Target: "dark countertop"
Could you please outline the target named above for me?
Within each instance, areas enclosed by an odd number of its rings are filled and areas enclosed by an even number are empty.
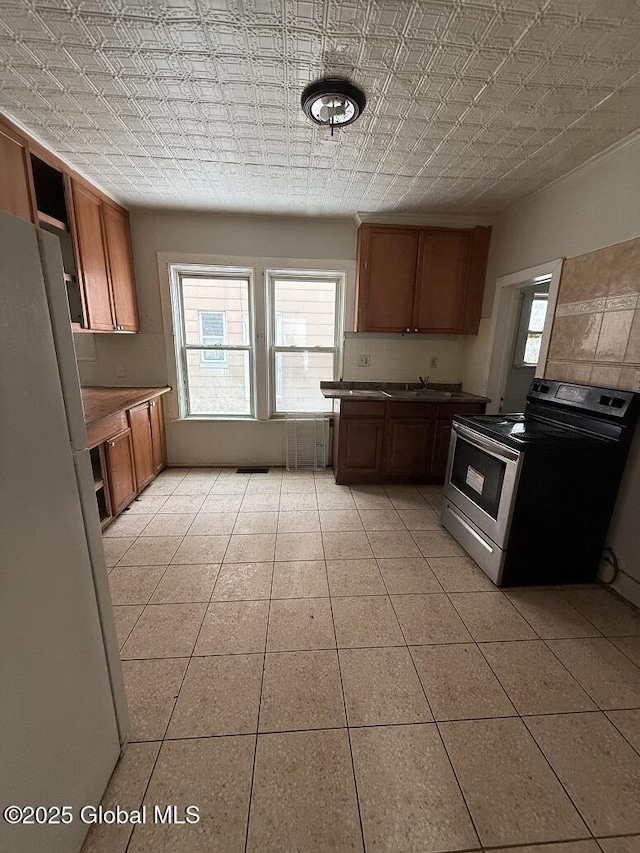
[[[170,386],[158,387],[119,387],[92,386],[81,388],[85,422],[88,425],[95,423],[110,415],[130,408],[138,404],[162,395],[170,390]]]
[[[488,398],[461,391],[461,383],[429,383],[426,389],[418,383],[370,382],[341,381],[337,382],[320,382],[320,390],[326,398],[358,400],[372,400],[389,401],[396,400],[422,402],[446,402],[450,401],[476,403],[488,402]]]

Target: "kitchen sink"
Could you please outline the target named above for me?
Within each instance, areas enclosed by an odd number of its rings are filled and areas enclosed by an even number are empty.
[[[382,393],[391,398],[410,399],[424,399],[448,397],[452,397],[454,392],[432,390],[430,389],[420,389],[418,390],[403,390],[383,391]]]

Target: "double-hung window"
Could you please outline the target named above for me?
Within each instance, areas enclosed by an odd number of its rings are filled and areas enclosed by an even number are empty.
[[[237,416],[251,417],[255,411],[253,388],[254,353],[252,329],[252,276],[250,270],[220,267],[180,266],[171,266],[171,282],[175,340],[181,416]]]
[[[266,273],[268,285],[268,299],[270,306],[270,345],[269,362],[272,414],[276,415],[288,412],[331,411],[332,401],[324,398],[320,391],[320,381],[337,378],[342,330],[343,296],[343,276],[335,273],[280,271],[271,270]]]
[[[288,412],[332,411],[332,401],[324,398],[320,391],[320,381],[336,379],[339,375],[343,322],[345,273],[319,270],[267,269],[176,263],[169,267],[180,418],[261,418],[278,417]],[[260,285],[254,299],[254,280]]]

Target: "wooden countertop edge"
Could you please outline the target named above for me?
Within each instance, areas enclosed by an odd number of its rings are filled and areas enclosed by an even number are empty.
[[[120,412],[125,411],[139,404],[163,395],[171,390],[170,386],[156,387],[120,387],[89,386],[81,388],[83,402],[85,422],[87,427],[95,425],[104,419]]]

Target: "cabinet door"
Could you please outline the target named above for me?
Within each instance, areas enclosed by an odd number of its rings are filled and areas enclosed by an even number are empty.
[[[137,493],[134,464],[131,430],[127,429],[105,443],[105,454],[107,466],[108,483],[112,514],[116,515],[133,500]]]
[[[433,455],[431,463],[431,473],[435,476],[445,476],[451,435],[452,423],[451,419],[444,420],[437,420],[435,428],[435,436],[433,446]]]
[[[25,141],[6,127],[0,126],[0,209],[28,221],[34,221],[34,211],[32,205],[31,187],[28,154]]]
[[[116,327],[126,331],[139,331],[139,323],[136,298],[135,281],[132,257],[129,221],[126,213],[108,204],[103,203],[102,208],[110,278]]]
[[[446,333],[461,333],[463,323],[466,277],[469,255],[470,231],[425,229],[420,232],[420,241],[414,319],[414,326],[421,332]]]
[[[358,233],[358,307],[357,332],[402,332],[413,331],[412,326],[419,232],[415,229],[381,228],[361,226]]]
[[[101,202],[100,198],[71,178],[76,246],[78,258],[78,270],[84,291],[88,317],[88,327],[93,330],[102,331],[113,331],[115,326],[114,322],[102,223]]]
[[[152,431],[150,415],[151,410],[149,402],[145,402],[129,410],[128,414],[132,440],[135,472],[138,491],[142,489],[155,477],[155,468],[152,439]]]
[[[384,419],[377,419],[341,418],[339,429],[339,459],[338,463],[341,474],[350,475],[357,475],[374,474],[381,471],[384,424]]]
[[[430,472],[433,437],[433,421],[427,421],[415,419],[389,419],[387,426],[385,453],[383,468],[385,473],[413,475],[426,474]]]
[[[154,472],[157,475],[166,465],[166,448],[165,429],[162,398],[158,397],[149,402],[150,408],[150,415]]]

